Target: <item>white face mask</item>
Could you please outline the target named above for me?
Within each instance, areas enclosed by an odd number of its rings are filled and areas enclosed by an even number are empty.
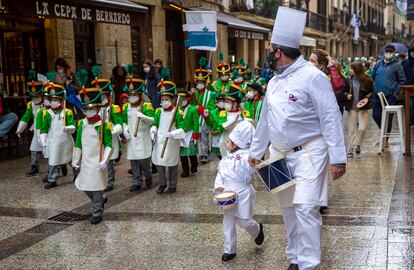
[[[217,103],[217,107],[223,109],[224,108],[224,104],[226,104],[222,101],[220,101]]]
[[[185,106],[188,104],[188,100],[186,99],[182,99],[180,102],[180,106],[184,107]]]
[[[84,112],[87,118],[91,118],[95,117],[98,113],[96,110],[92,109],[86,109]]]
[[[148,73],[150,71],[150,67],[146,67],[143,69],[145,73]]]
[[[239,77],[233,81],[236,83],[241,83],[243,81],[243,77]]]
[[[46,100],[43,100],[43,105],[47,107],[50,107],[50,101],[48,99],[44,99]]]
[[[128,99],[129,102],[133,104],[137,103],[139,101],[139,97],[137,96],[129,96]]]
[[[63,68],[59,68],[58,70],[57,68],[57,72],[60,74],[63,74],[64,73],[64,69]]]
[[[109,102],[107,97],[104,97],[103,100],[102,105],[106,106]]]
[[[50,102],[50,106],[54,109],[59,107],[61,105],[60,101],[55,100]]]
[[[224,105],[224,107],[226,111],[231,111],[232,110],[233,104],[228,102],[225,102]]]
[[[229,80],[229,76],[225,75],[221,77],[221,80],[224,81],[228,81]]]
[[[199,84],[196,85],[196,88],[199,90],[201,90],[205,88],[204,84],[199,83]]]
[[[385,53],[385,57],[387,60],[391,60],[394,55],[394,54],[390,52],[386,52],[388,53]]]
[[[42,101],[42,98],[40,97],[33,97],[32,100],[35,105],[39,105]]]
[[[248,91],[247,95],[246,93],[246,98],[251,99],[255,98],[254,97],[254,92],[252,91]]]
[[[165,101],[161,101],[161,106],[165,109],[169,108],[171,105],[171,101],[169,101],[163,100]]]

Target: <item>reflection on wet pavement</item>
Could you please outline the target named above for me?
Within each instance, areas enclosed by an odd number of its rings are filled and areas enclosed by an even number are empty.
[[[23,177],[29,162],[28,158],[0,163],[0,269],[218,269],[286,269],[288,264],[284,251],[286,241],[281,212],[256,178],[253,184],[257,190],[256,219],[265,225],[266,242],[262,248],[256,248],[252,240],[244,231],[238,230],[238,247],[236,260],[225,264],[220,261],[222,252],[222,217],[220,209],[214,206],[210,189],[213,185],[217,161],[212,157],[214,161],[200,168],[198,175],[179,180],[177,194],[157,196],[155,187],[134,193],[128,191],[132,180],[127,173],[129,163],[124,160],[116,167],[117,175],[115,190],[108,194],[109,200],[105,210],[104,222],[92,227],[88,221],[90,204],[86,196],[75,188],[70,176],[59,179],[57,188],[45,191],[41,181],[42,175],[30,178]],[[322,269],[413,269],[414,248],[412,243],[414,224],[414,159],[401,156],[399,140],[391,140],[390,148],[379,156],[374,145],[378,132],[371,122],[360,158],[350,159],[347,173],[342,179],[330,183],[329,208],[323,220],[322,253]]]

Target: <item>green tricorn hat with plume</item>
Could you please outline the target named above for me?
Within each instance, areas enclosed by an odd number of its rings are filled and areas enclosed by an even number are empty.
[[[92,80],[91,84],[95,87],[101,89],[102,93],[111,93],[112,91],[112,87],[110,79],[104,78],[98,78],[101,76],[102,72],[102,70],[100,66],[96,65],[92,67],[91,71],[93,76],[94,76],[94,80]]]
[[[229,64],[224,62],[224,56],[222,52],[219,52],[218,58],[219,62],[219,64],[217,66],[216,70],[219,74],[223,74],[231,72],[230,71],[230,66]]]
[[[42,94],[43,86],[44,86],[43,82],[37,80],[37,74],[35,70],[32,69],[28,71],[27,94],[28,93],[32,96],[41,96]]]

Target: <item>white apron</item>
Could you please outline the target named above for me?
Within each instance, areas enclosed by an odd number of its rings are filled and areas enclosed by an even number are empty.
[[[221,134],[219,135],[213,135],[212,138],[212,147],[219,148],[220,146]]]
[[[140,120],[140,124],[137,133],[136,138],[133,133],[135,128],[136,122],[136,118],[138,110],[138,107],[128,107],[128,129],[131,135],[130,139],[127,143],[127,160],[139,160],[146,159],[151,157],[152,147],[152,143],[150,135],[150,124],[142,119]]]
[[[173,111],[166,111],[162,110],[160,117],[160,122],[159,126],[154,145],[154,150],[152,154],[152,163],[159,166],[173,167],[178,165],[179,158],[180,144],[180,140],[176,140],[172,138],[169,138],[163,158],[161,160],[161,152],[164,144],[165,136],[168,132],[169,125]],[[176,129],[174,124],[172,130]]]
[[[220,151],[223,158],[224,157],[227,155],[227,144],[228,138],[231,132],[236,125],[235,123],[233,126],[233,127],[227,130],[224,130],[220,139],[220,144],[219,142],[220,147]],[[241,113],[239,112],[227,112],[227,121],[229,121],[231,119],[235,119]]]
[[[111,160],[114,160],[118,158],[119,156],[119,136],[117,135],[112,135],[112,147],[113,151],[112,153]],[[111,107],[109,106],[104,109],[105,110],[105,114],[103,117],[101,114],[103,113],[100,113],[101,116],[102,117],[107,120],[110,113]],[[112,126],[116,125],[111,121]]]
[[[65,164],[70,162],[72,158],[74,143],[72,136],[68,133],[64,132],[64,127],[63,118],[64,110],[61,111],[60,115],[55,114],[52,110],[48,110],[48,112],[52,117],[51,125],[48,134],[48,139],[47,143],[49,147],[48,149],[49,161],[48,160],[49,165],[54,166]]]
[[[320,138],[308,144],[303,150],[292,153],[286,155],[288,165],[296,182],[294,199],[293,200],[293,204],[307,204],[323,206],[327,206],[328,194],[328,182],[329,158],[327,146],[323,138]],[[271,146],[269,147],[270,157],[271,158],[280,153]]]
[[[30,151],[33,151],[38,152],[43,151],[43,149],[40,143],[40,140],[37,132],[36,131],[35,125],[38,111],[40,110],[40,105],[34,105],[32,102],[32,112],[34,121],[33,136],[30,147]]]
[[[93,125],[88,124],[83,126],[82,135],[82,152],[80,168],[80,172],[75,181],[75,184],[78,189],[84,191],[100,191],[106,189],[107,178],[108,178],[107,174],[108,170],[106,169],[98,171],[96,167],[99,163],[99,159],[100,139],[99,134],[95,128],[95,127],[100,125],[102,123],[99,121]]]

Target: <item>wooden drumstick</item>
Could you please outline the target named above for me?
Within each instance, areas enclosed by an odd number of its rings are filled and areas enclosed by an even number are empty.
[[[133,136],[136,137],[137,135],[138,129],[140,124],[141,118],[139,117],[137,117],[134,129]],[[142,112],[143,105],[144,101],[143,103],[143,97],[141,97],[141,101],[138,109],[139,112]]]
[[[171,119],[169,125],[168,132],[171,132],[174,122],[176,114],[178,110],[178,105],[180,100],[180,96],[178,96],[178,97],[175,108],[174,108]],[[164,156],[166,148],[169,139],[167,136],[164,141],[163,147],[161,153],[161,160]]]

